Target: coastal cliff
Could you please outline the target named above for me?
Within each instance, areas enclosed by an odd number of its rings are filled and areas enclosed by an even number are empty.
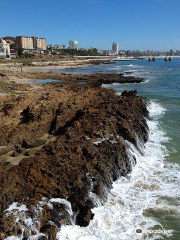
[[[138,142],[145,143],[148,137],[148,128],[146,122],[148,115],[145,100],[137,96],[137,91],[129,92],[125,91],[119,96],[112,90],[91,86],[82,86],[64,87],[59,83],[55,83],[22,96],[5,96],[0,99],[0,114],[1,118],[0,127],[0,200],[0,238],[4,239],[9,236],[17,236],[27,239],[32,235],[37,236],[41,239],[56,239],[56,234],[61,225],[74,223],[85,227],[93,217],[91,209],[99,204],[103,204],[106,200],[107,194],[113,182],[121,176],[127,176],[136,160],[131,158],[128,152],[128,141],[138,148]]]

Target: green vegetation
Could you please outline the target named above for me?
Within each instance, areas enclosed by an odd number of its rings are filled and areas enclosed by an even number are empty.
[[[37,59],[27,58],[19,58],[17,59],[2,59],[0,60],[0,64],[4,64],[15,63],[29,63],[33,61],[39,61]]]
[[[9,85],[11,84],[4,81],[0,81],[0,88],[3,87],[11,86]]]
[[[68,55],[75,56],[73,55],[78,56],[97,56],[101,55],[99,54],[97,49],[95,48],[91,48],[93,49],[78,49],[80,50],[74,49],[62,49],[55,52],[53,52],[53,54]]]
[[[18,57],[22,57],[23,53],[22,48],[18,48],[18,54],[17,52]]]
[[[0,81],[0,93],[6,94],[17,95],[21,95],[22,93],[21,92],[17,92],[10,88],[13,86],[13,83],[8,83],[4,81]]]

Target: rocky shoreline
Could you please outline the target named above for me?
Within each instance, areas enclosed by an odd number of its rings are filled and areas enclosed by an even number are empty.
[[[40,85],[37,80],[42,80],[40,84],[43,84],[43,80],[47,80],[47,79],[52,81],[55,80],[61,81],[61,87],[66,87],[68,88],[77,87],[80,85],[85,85],[80,87],[101,87],[103,83],[104,84],[111,84],[116,83],[120,84],[133,83],[141,83],[145,82],[145,79],[132,76],[125,76],[122,74],[104,74],[100,73],[94,74],[71,74],[59,73],[61,74],[51,72],[43,73],[45,72],[35,73],[17,73],[15,74],[11,72],[7,72],[5,75],[4,73],[2,78],[0,75],[0,81],[2,81],[0,85],[0,92],[6,93],[19,94],[19,93],[23,94],[28,92],[35,88],[41,88]]]
[[[77,224],[81,226],[87,226],[93,217],[91,209],[98,204],[103,204],[106,200],[107,194],[113,182],[121,176],[126,176],[131,170],[135,159],[131,159],[128,153],[127,141],[138,147],[138,140],[143,144],[148,140],[148,128],[146,122],[148,115],[145,99],[138,97],[136,91],[129,92],[125,91],[118,97],[113,90],[100,88],[101,84],[105,83],[137,81],[142,82],[144,79],[126,78],[121,74],[73,75],[61,74],[61,77],[50,73],[40,73],[39,79],[47,78],[60,79],[65,83],[56,83],[46,84],[41,88],[32,91],[26,86],[28,93],[18,96],[0,96],[0,113],[1,117],[0,130],[0,193],[0,239],[4,239],[10,236],[18,236],[25,240],[32,235],[37,236],[37,239],[56,239],[57,230],[64,224]],[[79,81],[88,83],[80,86]]]

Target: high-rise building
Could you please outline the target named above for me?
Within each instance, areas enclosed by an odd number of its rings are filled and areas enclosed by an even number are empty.
[[[170,49],[170,54],[173,55],[174,53],[173,49]]]
[[[69,48],[72,49],[78,49],[78,41],[72,40],[70,40],[69,43]]]
[[[17,48],[20,48],[25,51],[27,50],[28,51],[34,50],[37,51],[43,51],[47,50],[47,45],[46,40],[45,38],[31,37],[22,36],[18,36],[17,38],[16,36],[16,40]]]
[[[118,55],[118,44],[114,42],[113,41],[112,47],[112,51],[113,55]]]

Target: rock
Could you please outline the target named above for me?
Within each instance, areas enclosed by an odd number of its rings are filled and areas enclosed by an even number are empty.
[[[132,91],[128,91],[126,90],[122,92],[121,95],[121,96],[134,97],[137,95],[137,90]]]
[[[8,75],[4,73],[0,73],[0,79],[5,80],[9,80],[9,79]]]
[[[56,234],[58,233],[58,228],[56,226],[49,223],[47,223],[47,224],[43,226],[40,230],[41,232],[45,233],[46,236],[48,236],[48,239],[54,240],[58,239],[56,238]]]
[[[21,124],[27,124],[31,121],[33,121],[33,117],[34,118],[29,106],[26,107],[28,108],[25,108],[21,113],[21,117],[22,115],[21,120]]]
[[[46,142],[46,140],[39,139],[33,138],[35,139],[31,139],[27,141],[28,140],[23,140],[21,144],[23,148],[33,148],[38,147],[45,144]]]
[[[0,76],[3,77],[7,77],[8,75],[4,73],[0,73]]]
[[[0,156],[6,154],[12,150],[14,148],[12,147],[14,146],[10,145],[9,146],[1,148],[0,151]]]
[[[53,203],[53,209],[48,205],[43,206],[42,213],[40,217],[39,227],[42,239],[54,239],[58,228],[65,224],[71,224],[76,215],[75,222],[81,226],[87,226],[93,217],[91,209],[96,205],[89,196],[91,191],[104,201],[108,198],[105,189],[110,189],[113,182],[120,176],[126,176],[131,170],[131,162],[127,153],[127,148],[124,139],[138,146],[137,138],[144,144],[148,137],[148,131],[146,120],[148,113],[144,99],[136,96],[136,91],[128,92],[124,92],[121,96],[117,96],[114,91],[93,86],[80,87],[73,84],[66,89],[58,88],[58,85],[49,85],[37,91],[33,91],[26,95],[20,96],[10,96],[0,99],[0,114],[1,118],[0,127],[0,144],[3,146],[14,146],[14,155],[18,154],[31,155],[27,158],[24,158],[17,166],[13,166],[0,161],[0,232],[6,235],[10,233],[16,237],[21,228],[15,227],[8,231],[8,226],[14,226],[13,219],[5,218],[4,211],[14,202],[24,203],[28,208],[28,213],[31,217],[35,216],[33,210],[45,196],[48,202],[51,198],[58,198],[63,199],[69,203],[68,206],[58,203]],[[47,141],[40,139],[46,134],[51,134],[51,138],[47,138]],[[4,111],[1,106],[11,106],[11,110]],[[117,77],[122,79],[122,75]],[[33,157],[31,154],[32,149]]]
[[[37,240],[49,240],[47,237],[47,236],[42,235],[44,236],[39,236]],[[53,240],[53,239],[52,238],[52,240]]]
[[[27,239],[28,240],[28,239],[31,235],[31,231],[27,229],[25,231],[24,229],[23,235],[23,239]]]
[[[22,154],[25,156],[30,156],[30,153],[26,151]]]

